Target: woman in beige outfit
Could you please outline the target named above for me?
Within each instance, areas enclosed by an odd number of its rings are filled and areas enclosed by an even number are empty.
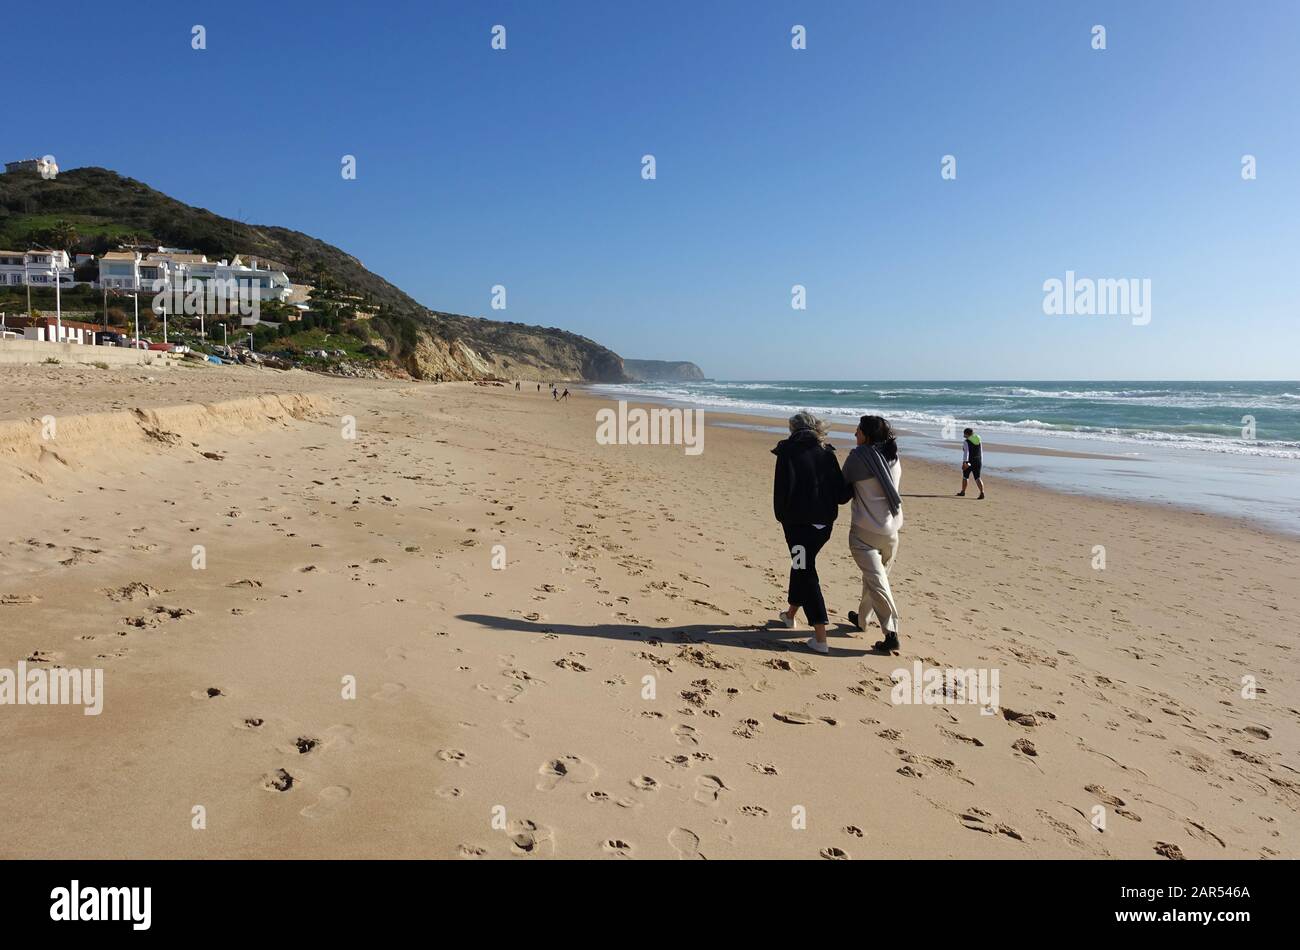
[[[876,649],[887,652],[899,649],[899,617],[889,581],[889,571],[896,557],[903,517],[900,493],[901,473],[895,435],[888,422],[880,416],[862,416],[855,434],[857,446],[846,458],[843,468],[844,481],[852,490],[851,505],[852,520],[849,539],[850,551],[862,572],[863,588],[858,611],[849,611],[849,621],[863,631],[874,612],[885,637],[874,645]]]

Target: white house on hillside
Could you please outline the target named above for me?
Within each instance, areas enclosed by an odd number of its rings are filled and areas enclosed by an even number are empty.
[[[232,262],[223,261],[216,262],[208,261],[204,255],[168,253],[148,254],[148,261],[167,262],[180,268],[179,281],[194,280],[204,284],[215,280],[236,288],[241,294],[246,292],[262,301],[287,299],[290,293],[290,280],[284,272],[260,268],[256,259],[251,259],[252,266],[244,265],[238,257]]]
[[[99,287],[110,289],[158,293],[185,290],[188,282],[193,281],[205,286],[214,280],[261,300],[284,300],[290,295],[290,281],[284,272],[258,268],[256,259],[252,260],[252,266],[244,266],[237,258],[235,263],[207,261],[206,255],[161,248],[144,256],[139,251],[127,250],[106,253],[99,262]]]
[[[21,286],[25,284],[25,251],[0,250],[0,286]]]
[[[13,251],[0,251],[0,286],[13,286],[54,287],[56,272],[60,288],[67,289],[76,285],[68,253],[61,250],[30,250],[25,252]]]
[[[33,173],[45,178],[53,178],[57,176],[58,170],[57,164],[46,158],[35,158],[6,163],[5,172],[9,174]]]

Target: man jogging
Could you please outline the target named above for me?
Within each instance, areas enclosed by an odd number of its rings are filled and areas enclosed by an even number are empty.
[[[982,500],[986,497],[981,477],[982,469],[982,446],[980,437],[970,428],[965,428],[963,442],[962,483],[961,490],[957,493],[958,497],[965,497],[969,478],[973,478],[979,490],[978,500]]]

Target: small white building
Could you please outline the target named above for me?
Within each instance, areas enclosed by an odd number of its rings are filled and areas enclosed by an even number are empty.
[[[60,250],[30,250],[25,252],[11,251],[0,251],[0,286],[26,286],[51,288],[55,286],[56,275],[60,287],[67,290],[75,285],[75,279],[68,253]]]
[[[58,171],[58,167],[51,157],[35,158],[6,163],[5,172],[9,174],[21,174],[25,173],[34,174],[47,179],[56,178]]]
[[[25,286],[25,251],[0,250],[0,286]]]
[[[126,291],[138,291],[143,289],[141,283],[141,263],[142,255],[137,251],[112,251],[104,254],[99,261],[99,288]]]

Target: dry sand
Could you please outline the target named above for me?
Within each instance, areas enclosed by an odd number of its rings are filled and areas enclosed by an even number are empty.
[[[232,367],[151,373],[46,367],[3,371],[8,419],[55,416],[57,437],[42,441],[38,422],[0,424],[0,664],[104,668],[104,713],[63,706],[0,706],[0,855],[8,857],[935,857],[1295,857],[1300,854],[1300,673],[1295,652],[1300,542],[1194,513],[1077,497],[1001,482],[990,458],[987,501],[953,498],[954,470],[904,459],[905,529],[893,584],[904,616],[902,655],[880,656],[842,621],[859,593],[843,515],[819,563],[833,619],[829,657],[802,649],[808,630],[763,629],[783,602],[788,556],[770,511],[771,435],[711,426],[698,458],[677,447],[596,446],[593,397],[555,405],[545,393],[458,385],[352,382]],[[999,670],[1002,708],[991,717],[974,705],[893,705],[890,673],[913,664]],[[73,418],[76,413],[199,403],[182,409]],[[1258,680],[1255,699],[1241,697],[1243,676]],[[1094,545],[1105,545],[1106,569],[1093,570]]]

